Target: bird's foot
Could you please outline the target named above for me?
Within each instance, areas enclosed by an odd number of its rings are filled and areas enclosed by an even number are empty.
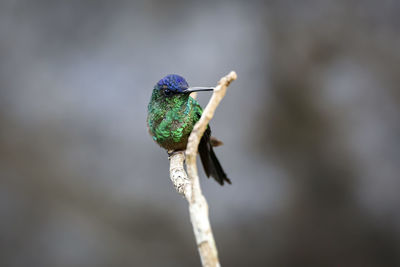
[[[174,154],[182,152],[182,150],[168,150],[167,152],[169,160]]]

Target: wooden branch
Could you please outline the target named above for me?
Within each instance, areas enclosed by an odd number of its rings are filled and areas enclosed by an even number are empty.
[[[191,198],[191,182],[188,177],[185,171],[184,166],[183,164],[185,160],[185,156],[184,151],[175,151],[170,157],[170,175],[171,181],[172,181],[177,192],[181,194],[189,201]]]
[[[217,250],[211,227],[209,220],[207,202],[201,191],[196,162],[196,157],[200,140],[204,133],[209,122],[212,118],[218,105],[226,93],[226,89],[232,81],[237,78],[236,72],[232,71],[227,75],[220,79],[207,106],[203,111],[201,118],[195,125],[190,135],[186,150],[186,161],[187,175],[184,169],[183,163],[185,159],[185,155],[183,151],[177,151],[172,154],[170,158],[170,177],[174,185],[175,189],[187,199],[189,206],[190,216],[200,256],[202,264],[202,266],[212,267],[216,267],[220,266]]]

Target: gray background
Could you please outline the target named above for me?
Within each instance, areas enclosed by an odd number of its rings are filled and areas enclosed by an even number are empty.
[[[215,151],[234,185],[221,187],[200,172],[202,187],[209,202],[211,218],[222,266],[400,266],[400,179],[400,122],[399,117],[400,85],[400,4],[396,1],[207,1],[192,3],[188,1],[96,1],[2,0],[0,7],[0,266],[200,266],[185,201],[175,192],[168,176],[167,153],[153,143],[147,132],[146,121],[147,104],[154,84],[167,73],[182,74],[192,86],[214,86],[219,78],[234,68],[240,77],[230,87],[211,124],[214,135],[226,143]],[[211,94],[203,92],[198,99],[204,106]]]

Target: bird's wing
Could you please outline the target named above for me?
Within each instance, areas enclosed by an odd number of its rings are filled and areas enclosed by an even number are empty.
[[[207,127],[200,141],[198,149],[201,161],[203,165],[205,172],[208,177],[212,176],[218,183],[222,185],[226,182],[231,183],[231,182],[227,177],[213,150],[213,139],[211,136],[211,130],[208,124]],[[196,122],[199,120],[202,114],[202,109],[199,104],[195,100],[194,106],[196,114]],[[218,140],[218,144],[223,143]]]

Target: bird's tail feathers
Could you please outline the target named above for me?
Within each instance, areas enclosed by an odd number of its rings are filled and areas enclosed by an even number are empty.
[[[218,183],[222,185],[226,182],[230,184],[231,184],[231,182],[224,171],[219,161],[214,152],[212,142],[210,142],[209,137],[203,136],[200,142],[199,147],[199,152],[200,156],[205,172],[207,176],[208,177],[212,176]]]

